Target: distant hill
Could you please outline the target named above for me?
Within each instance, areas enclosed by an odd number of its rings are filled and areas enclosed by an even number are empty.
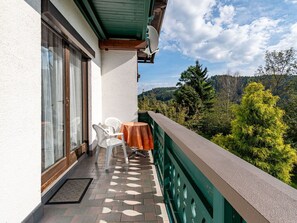
[[[172,99],[173,98],[173,94],[176,89],[176,87],[162,87],[158,88],[155,88],[151,90],[144,92],[138,95],[138,99],[144,98],[142,97],[144,96],[155,96],[157,100],[163,101],[167,101]]]
[[[270,79],[273,77],[268,75],[260,76],[241,76],[219,75],[215,75],[217,76],[212,76],[208,78],[208,80],[214,88],[216,93],[227,94],[229,99],[234,102],[238,103],[241,99],[243,93],[243,89],[245,88],[247,84],[253,81],[257,82],[260,81],[263,83],[266,88],[269,88]],[[144,96],[154,96],[157,100],[164,101],[172,100],[174,91],[178,88],[174,87],[161,87],[159,88],[155,88],[151,90],[142,93],[142,94],[138,95],[138,99],[140,99]],[[297,81],[297,76],[295,75],[287,77],[287,82],[284,82],[283,87],[285,87],[289,81]]]

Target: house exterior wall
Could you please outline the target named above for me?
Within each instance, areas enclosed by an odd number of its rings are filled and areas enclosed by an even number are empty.
[[[0,188],[1,193],[0,198],[0,213],[1,222],[21,222],[34,209],[40,204],[41,200],[40,192],[41,180],[41,126],[40,122],[41,112],[41,31],[40,0],[23,1],[15,0],[2,0],[0,4],[1,11],[0,16],[0,71],[1,69],[0,79],[0,176],[1,181]]]
[[[21,222],[35,209],[40,207],[41,201],[41,0],[2,0],[0,4],[2,11],[0,15],[0,71],[0,149],[1,153],[0,160],[1,180],[0,189],[1,193],[0,198],[1,222]],[[124,121],[137,120],[137,53],[132,51],[114,51],[100,52],[99,48],[98,39],[72,0],[50,0],[91,47],[95,51],[96,57],[91,59],[90,63],[89,88],[89,141],[94,142],[95,135],[92,131],[91,124],[102,122],[107,116],[115,116]]]
[[[123,121],[136,121],[138,116],[137,114],[138,110],[137,99],[137,51],[120,51],[111,50],[107,51],[102,51],[102,109],[103,107],[102,115],[103,121],[108,117],[116,117]]]
[[[102,98],[101,67],[101,57],[99,47],[98,39],[75,4],[73,0],[50,0],[54,5],[63,15],[68,21],[91,47],[95,52],[95,58],[92,58],[90,68],[91,68],[89,78],[89,93],[88,91],[89,99],[89,115],[89,142],[92,143],[96,138],[95,134],[92,130],[92,123],[98,123],[102,121]],[[90,147],[91,151],[93,146]]]

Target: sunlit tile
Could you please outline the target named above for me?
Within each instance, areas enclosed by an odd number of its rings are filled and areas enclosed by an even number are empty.
[[[114,201],[113,199],[107,198],[105,200],[106,203],[110,203]]]
[[[127,186],[134,188],[139,187],[141,187],[141,185],[132,183],[128,183]]]
[[[137,195],[142,194],[136,191],[131,190],[127,190],[127,191],[124,192],[127,193],[129,195]]]
[[[134,181],[141,180],[139,178],[133,177],[127,177],[128,180]]]
[[[106,207],[103,207],[102,213],[110,213],[111,211],[111,209]]]
[[[118,183],[111,181],[110,184],[112,186],[118,185]]]
[[[158,206],[160,206],[161,214],[159,215],[163,220],[164,221],[169,221],[168,216],[166,210],[165,204],[163,203],[157,203]]]
[[[122,201],[126,204],[131,205],[135,205],[140,204],[142,203],[138,201],[128,200],[127,200]]]
[[[130,170],[140,170],[140,168],[134,167],[129,167]]]
[[[123,213],[124,214],[128,216],[132,216],[132,217],[140,215],[142,215],[142,213],[132,210],[124,210]]]
[[[156,170],[153,166],[152,164],[152,170],[155,183],[156,186],[154,188],[156,189],[156,193],[153,195],[160,197],[162,197],[163,196],[161,191],[160,184],[158,179]]]
[[[116,170],[115,169],[114,174],[118,174],[122,172]]]
[[[119,166],[115,166],[115,169],[121,169],[123,167]]]
[[[140,175],[140,173],[138,172],[133,171],[129,171],[128,174],[131,175]]]
[[[117,176],[112,176],[112,179],[119,179],[119,177]]]
[[[107,221],[101,220],[100,219],[99,223],[107,223]]]
[[[108,189],[109,192],[118,192],[116,190],[112,189]]]
[[[129,160],[129,162],[135,163],[136,162],[140,162],[140,160]]]
[[[137,163],[129,163],[130,166],[139,166],[141,164]]]

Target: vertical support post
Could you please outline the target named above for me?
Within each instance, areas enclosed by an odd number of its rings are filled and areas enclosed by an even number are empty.
[[[215,223],[222,223],[226,222],[224,221],[225,215],[224,217],[225,211],[225,200],[224,198],[218,190],[214,187],[213,190],[213,218]]]
[[[157,140],[156,135],[156,123],[152,118],[152,120],[153,130],[152,128],[153,132],[154,147],[153,153],[154,163],[155,165],[156,163],[156,158],[155,154],[157,153],[157,148],[158,150],[156,140]]]
[[[168,179],[169,175],[168,170],[168,157],[167,153],[168,147],[168,140],[170,140],[166,133],[164,131],[163,138],[163,146],[164,144],[163,153],[163,174],[162,172],[163,176],[163,191],[165,192],[167,188],[166,187],[168,183]]]

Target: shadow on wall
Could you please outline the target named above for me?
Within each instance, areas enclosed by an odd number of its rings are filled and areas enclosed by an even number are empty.
[[[102,76],[103,76],[112,71],[118,68],[124,64],[127,63],[132,60],[135,60],[135,66],[137,63],[137,55],[136,51],[124,51],[111,50],[107,51],[101,51],[102,67]],[[135,58],[136,56],[136,60]]]
[[[37,13],[41,15],[41,1],[39,0],[25,0],[25,2],[33,8]]]

